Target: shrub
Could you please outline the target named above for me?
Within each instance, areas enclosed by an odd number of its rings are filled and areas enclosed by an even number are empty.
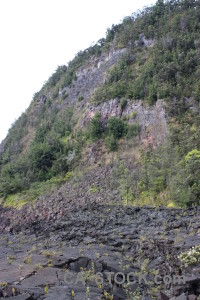
[[[132,124],[128,126],[127,134],[127,138],[131,139],[132,138],[136,137],[138,135],[139,131],[140,128],[138,124]]]
[[[55,89],[52,95],[53,99],[56,99],[57,98],[59,94],[59,91],[56,87],[56,91]]]
[[[127,100],[124,98],[122,98],[120,102],[120,106],[122,110],[124,110],[127,104]]]
[[[175,208],[176,206],[176,204],[172,201],[166,206],[169,208]]]
[[[69,96],[66,92],[65,89],[62,94],[62,100],[64,100]]]
[[[32,168],[36,176],[39,180],[44,180],[48,179],[47,172],[48,174],[48,170],[52,167],[53,162],[55,159],[55,157],[50,145],[44,142],[45,143],[41,143],[35,144],[31,147],[30,157]]]
[[[131,118],[134,119],[136,118],[137,114],[134,110],[131,114]]]
[[[160,177],[155,178],[153,182],[153,192],[154,190],[157,194],[158,193],[162,191],[166,188],[165,182],[165,178],[162,176],[158,176]]]
[[[58,66],[58,68],[56,70],[51,76],[48,80],[47,84],[51,87],[54,87],[61,78],[63,74],[67,71],[67,67],[64,65],[62,66]]]
[[[157,92],[156,88],[153,84],[149,86],[148,89],[148,95],[147,100],[150,105],[154,104],[157,100]]]
[[[190,251],[182,252],[178,257],[182,264],[184,264],[186,267],[190,265],[197,265],[200,261],[200,246],[195,246],[188,250]]]
[[[191,195],[190,204],[200,205],[200,151],[196,149],[191,150],[193,151],[188,152],[186,156],[185,157],[186,167],[185,171],[186,179],[187,186],[188,185],[191,192]]]
[[[102,136],[104,130],[101,122],[101,115],[98,113],[97,112],[93,118],[92,118],[90,122],[89,127],[90,138],[95,141],[96,140]]]
[[[113,136],[115,138],[113,139],[118,139],[125,135],[127,131],[127,125],[120,119],[116,117],[113,117],[109,119],[107,125],[107,130],[108,134]]]
[[[116,151],[118,148],[118,146],[116,138],[112,135],[108,135],[105,139],[105,145],[108,151],[109,152]]]
[[[98,186],[92,185],[89,190],[89,192],[93,193],[97,193],[101,190],[100,189]]]
[[[85,98],[83,96],[79,96],[78,99],[79,103],[80,102]]]

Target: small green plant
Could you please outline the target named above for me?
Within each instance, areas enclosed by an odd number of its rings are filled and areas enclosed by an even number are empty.
[[[113,295],[112,295],[108,292],[104,290],[104,296],[106,300],[113,300],[114,299]]]
[[[32,262],[32,254],[30,255],[29,256],[24,258],[24,263],[26,263],[31,264]]]
[[[65,89],[62,94],[62,98],[60,99],[64,100],[69,96],[66,92]]]
[[[131,286],[128,282],[128,284],[124,284],[123,286],[125,290],[127,297],[127,299],[134,300],[141,300],[142,298],[141,294],[138,288],[134,291],[131,290]]]
[[[79,96],[78,99],[79,103],[80,102],[85,98],[83,96]]]
[[[100,191],[100,188],[98,187],[93,185],[93,186],[90,187],[89,191],[92,193],[96,193]]]
[[[57,98],[59,94],[59,91],[56,87],[56,91],[55,89],[52,95],[53,99],[56,99]]]
[[[200,263],[200,246],[196,246],[192,247],[189,251],[183,252],[178,256],[178,257],[182,264],[184,264],[187,268],[190,265],[195,265],[199,263]]]
[[[173,208],[177,206],[176,205],[172,200],[168,205],[167,207],[169,208]]]
[[[118,149],[118,145],[117,141],[114,137],[113,135],[108,135],[107,137],[106,135],[105,141],[105,145],[108,151],[108,152],[112,152],[117,150]]]
[[[5,287],[3,288],[7,287],[8,283],[6,282],[0,282],[0,287]]]
[[[200,159],[200,151],[196,149],[191,150],[193,151],[188,152],[186,156],[185,157],[185,161],[187,162],[191,160],[195,160]]]
[[[141,300],[142,298],[141,294],[139,290],[138,288],[135,292],[133,292],[132,296],[134,297],[131,299],[136,300]]]
[[[64,180],[68,181],[68,180],[72,178],[73,175],[72,172],[67,172],[64,178]]]
[[[40,264],[35,264],[34,266],[36,270],[44,269],[42,268],[44,267]]]
[[[122,110],[124,110],[127,104],[127,100],[124,98],[123,97],[120,101],[120,106]]]
[[[90,269],[82,268],[81,266],[81,270],[83,278],[86,284],[90,282],[95,280],[96,276],[95,273],[95,269],[94,262],[92,262],[91,265]]]
[[[137,114],[134,110],[131,114],[131,118],[134,119],[136,118]]]
[[[13,287],[12,286],[11,293],[12,291],[12,296],[16,296],[16,289]]]
[[[52,267],[53,266],[52,261],[52,259],[49,259],[48,262],[48,267]]]
[[[147,268],[147,267],[149,264],[149,259],[145,259],[142,264],[141,267],[141,272],[144,273],[146,272]]]
[[[48,294],[48,291],[49,289],[47,284],[45,287],[45,294]]]
[[[132,124],[128,126],[127,134],[127,138],[131,139],[132,138],[136,137],[138,135],[140,127],[138,124]]]
[[[48,258],[50,258],[56,255],[56,251],[41,251],[41,254],[47,257]]]
[[[33,246],[30,252],[32,253],[36,252],[37,248],[36,245],[33,245]]]
[[[9,255],[7,255],[7,263],[10,264],[16,259],[15,256]]]
[[[86,299],[89,299],[90,288],[91,287],[87,286],[86,291]]]

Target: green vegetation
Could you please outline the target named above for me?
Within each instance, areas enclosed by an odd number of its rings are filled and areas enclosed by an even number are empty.
[[[113,117],[109,119],[107,123],[107,129],[108,135],[112,135],[116,140],[120,138],[125,135],[127,131],[127,127],[125,123],[120,119],[116,117]]]
[[[98,193],[100,191],[99,187],[97,187],[93,185],[92,185],[89,190],[89,192],[94,193]]]
[[[189,251],[181,253],[178,258],[180,259],[181,263],[185,265],[187,268],[190,265],[197,265],[200,261],[200,246],[194,246],[196,247],[192,247]]]
[[[187,123],[180,124],[171,122],[171,135],[162,146],[161,145],[153,150],[151,145],[146,149],[142,151],[140,159],[137,163],[139,164],[136,168],[139,172],[133,172],[134,167],[126,165],[126,163],[120,160],[115,162],[112,173],[112,177],[110,189],[114,189],[119,188],[121,192],[121,198],[126,203],[132,203],[135,205],[148,205],[155,206],[166,205],[172,208],[176,206],[183,207],[196,205],[200,205],[200,195],[199,191],[200,173],[200,146],[200,137],[195,128],[199,128],[198,117],[192,121],[197,124],[190,127]],[[177,127],[179,130],[177,133]]]
[[[106,135],[105,141],[105,145],[108,151],[108,152],[112,152],[117,150],[118,149],[118,145],[117,141],[113,135],[108,135],[107,137]]]
[[[161,197],[166,201],[170,201],[171,205],[174,203],[179,206],[183,206],[200,205],[200,188],[199,184],[200,180],[200,151],[196,149],[197,144],[199,148],[199,136],[190,135],[191,129],[186,133],[185,130],[186,123],[180,131],[179,140],[180,144],[175,146],[175,135],[171,134],[171,139],[166,142],[166,144],[161,146],[153,151],[150,149],[146,152],[143,153],[141,164],[142,165],[138,187],[139,191],[142,195],[146,194],[146,198],[152,195],[155,199]],[[184,143],[185,149],[182,148]],[[172,128],[174,125],[172,122]],[[182,129],[184,133],[183,135]]]
[[[128,138],[132,138],[136,136],[139,132],[139,126],[135,124],[131,125],[129,125],[119,118],[117,117],[112,117],[108,119],[106,127],[104,128],[101,121],[101,116],[99,113],[95,113],[97,114],[91,119],[89,126],[89,136],[92,141],[98,141],[96,140],[103,137],[105,139],[105,143],[106,147],[109,152],[115,151],[118,149],[118,145],[117,141],[121,138],[126,136]]]
[[[127,135],[128,138],[130,139],[136,137],[139,133],[140,128],[138,124],[132,124],[128,126]]]
[[[73,131],[73,111],[72,107],[68,107],[68,109],[62,112],[52,114],[51,120],[45,121],[37,127],[34,137],[26,154],[20,153],[13,159],[9,150],[12,146],[8,140],[5,149],[4,159],[1,160],[0,194],[3,198],[10,194],[20,193],[24,190],[30,189],[30,195],[32,192],[32,184],[35,182],[47,181],[56,177],[58,178],[57,183],[58,185],[61,178],[65,176],[66,172],[72,168],[74,158],[78,160],[83,143],[81,133],[78,131]],[[39,183],[37,183],[37,188],[39,191]],[[27,198],[29,199],[33,198],[31,195]],[[35,192],[33,192],[33,196],[35,196]]]
[[[127,133],[127,129],[128,125],[126,124],[120,119],[116,117],[113,117],[108,120],[107,125],[106,132],[107,136],[105,140],[105,144],[108,151],[113,151],[117,150],[118,147],[117,140],[123,137]]]
[[[79,103],[80,102],[85,98],[83,96],[79,96],[78,99]]]
[[[95,141],[99,138],[101,138],[104,131],[104,129],[101,122],[101,115],[98,113],[96,113],[94,117],[91,120],[89,126],[89,132],[90,138],[94,141]]]
[[[124,110],[127,104],[127,99],[123,98],[122,98],[120,102],[120,106],[122,110]]]
[[[68,94],[67,94],[65,89],[62,93],[62,101],[64,101],[68,96]]]
[[[21,192],[17,192],[13,194],[9,194],[6,198],[1,204],[2,204],[7,207],[13,207],[18,209],[22,206],[35,200],[40,196],[46,194],[50,194],[54,191],[72,176],[68,176],[68,172],[64,178],[63,177],[63,176],[58,177],[54,177],[49,180],[40,182],[34,182],[30,184],[30,186],[26,189],[24,188]]]
[[[193,150],[187,153],[187,154],[185,157],[185,161],[186,179],[186,183],[190,191],[190,195],[191,199],[194,203],[196,203],[200,204],[200,200],[199,202],[200,196],[200,151],[199,151],[196,149]]]
[[[98,103],[103,102],[116,97],[120,98],[145,99],[149,104],[153,104],[159,98],[167,98],[170,103],[175,97],[179,101],[185,97],[193,97],[198,101],[200,94],[200,88],[198,80],[200,72],[199,63],[199,51],[200,47],[199,38],[200,22],[199,5],[199,1],[177,1],[175,0],[166,2],[159,0],[155,6],[145,9],[141,13],[125,18],[122,24],[115,29],[115,48],[128,48],[127,53],[120,59],[119,63],[110,69],[105,84],[97,89],[92,100]],[[147,50],[148,42],[154,46]]]

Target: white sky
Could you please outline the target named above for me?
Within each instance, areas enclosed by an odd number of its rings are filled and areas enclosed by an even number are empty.
[[[10,126],[30,104],[34,93],[40,90],[43,84],[55,70],[58,65],[66,64],[79,51],[89,47],[93,42],[97,42],[100,38],[105,37],[106,29],[114,24],[118,24],[124,17],[130,15],[137,10],[149,5],[155,2],[155,0],[102,0],[100,1],[94,0],[0,0],[0,141],[5,137]]]

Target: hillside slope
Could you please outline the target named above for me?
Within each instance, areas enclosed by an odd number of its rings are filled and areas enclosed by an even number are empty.
[[[81,52],[66,66],[61,65],[34,96],[30,106],[13,125],[0,147],[0,298],[27,300],[82,299],[131,300],[199,300],[200,292],[200,111],[200,2],[193,0],[159,1],[155,5],[124,19],[122,23],[109,28],[105,39],[98,40],[97,44]],[[129,282],[127,275],[131,274],[130,280],[142,276],[142,282]],[[106,272],[113,272],[109,282]],[[98,271],[102,276],[101,282],[97,280]]]
[[[198,1],[172,1],[168,2],[158,1],[154,7],[146,9],[139,14],[125,18],[122,24],[117,25],[108,30],[106,39],[102,39],[95,45],[78,54],[67,66],[60,66],[34,97],[30,106],[15,123],[0,148],[0,195],[12,202],[16,193],[21,193],[20,198],[35,199],[42,181],[41,193],[46,193],[45,186],[62,185],[70,176],[65,174],[83,166],[84,168],[97,167],[101,164],[121,165],[121,182],[126,175],[130,183],[122,193],[121,198],[135,203],[146,202],[150,198],[161,204],[173,202],[173,205],[188,205],[199,204],[200,190],[199,182],[200,132],[199,100],[200,90],[199,81],[200,69],[199,65],[200,53],[199,25],[200,15]]]
[[[200,88],[199,84],[200,68],[199,64],[200,54],[199,25],[200,26],[199,1],[172,1],[168,2],[158,1],[156,5],[130,17],[125,18],[122,24],[116,25],[107,31],[107,36],[95,45],[81,52],[66,66],[60,66],[34,97],[30,106],[15,123],[0,148],[0,195],[10,203],[16,202],[12,199],[23,199],[25,194],[26,201],[34,199],[40,194],[46,193],[46,186],[62,185],[70,175],[65,173],[74,171],[78,168],[98,167],[98,163],[117,165],[121,162],[121,182],[125,172],[129,182],[128,187],[122,187],[122,200],[138,203],[149,203],[157,205],[166,204],[182,206],[199,204],[200,194],[199,178],[200,136],[199,128],[200,120],[200,111],[199,104]],[[136,172],[131,168],[137,164]]]

